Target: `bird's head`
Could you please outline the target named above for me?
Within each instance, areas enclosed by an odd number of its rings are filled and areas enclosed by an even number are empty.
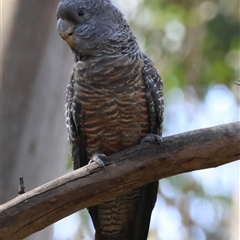
[[[65,40],[76,55],[78,55],[77,59],[81,59],[88,56],[97,55],[101,53],[108,54],[108,53],[117,52],[124,43],[135,39],[126,21],[120,11],[115,7],[112,4],[109,0],[62,0],[59,4],[57,10],[57,27],[59,35]]]

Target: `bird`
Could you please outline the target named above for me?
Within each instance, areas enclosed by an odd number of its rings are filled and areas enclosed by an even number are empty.
[[[67,87],[65,112],[67,129],[74,169],[82,167],[93,161],[103,165],[109,155],[142,143],[146,141],[160,143],[162,134],[164,105],[163,94],[163,82],[152,61],[142,52],[132,31],[124,16],[117,7],[112,4],[110,0],[61,0],[57,8],[57,30],[61,38],[66,41],[72,52],[75,60]],[[95,230],[95,240],[146,240],[148,235],[150,220],[157,196],[158,188],[158,181],[129,191],[125,194],[95,206],[88,208]]]

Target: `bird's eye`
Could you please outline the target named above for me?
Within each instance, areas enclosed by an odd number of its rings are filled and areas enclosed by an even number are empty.
[[[82,16],[86,13],[82,10],[79,10],[78,12],[78,16]]]

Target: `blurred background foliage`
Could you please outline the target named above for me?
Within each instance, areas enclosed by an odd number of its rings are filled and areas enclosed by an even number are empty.
[[[164,79],[165,93],[174,87],[179,87],[183,89],[187,86],[193,86],[198,96],[203,97],[205,94],[210,84],[220,83],[226,84],[229,88],[237,77],[239,69],[239,2],[236,0],[227,1],[223,0],[215,1],[168,1],[146,0],[140,2],[134,16],[130,21],[144,51],[151,56]]]
[[[115,0],[114,4],[124,13],[134,32],[141,48],[153,61],[164,81],[165,109],[164,136],[195,129],[232,122],[239,120],[239,98],[240,88],[234,84],[239,78],[240,62],[239,33],[240,35],[239,0],[215,0],[210,1],[184,0],[135,0],[130,2]],[[239,240],[239,163],[235,162],[218,168],[184,174],[161,180],[160,183],[158,200],[152,217],[149,240],[216,240]],[[92,239],[91,227],[86,212],[82,211],[79,230],[76,234],[75,239]],[[86,232],[79,238],[79,232]]]

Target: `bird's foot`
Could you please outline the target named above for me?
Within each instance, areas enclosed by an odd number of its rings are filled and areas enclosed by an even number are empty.
[[[156,134],[149,134],[145,136],[141,141],[141,143],[148,142],[158,144],[162,146],[163,142],[163,141],[162,137]]]
[[[88,164],[95,162],[101,167],[105,169],[106,169],[106,167],[104,161],[108,160],[107,159],[107,156],[104,154],[93,154],[93,155]]]

